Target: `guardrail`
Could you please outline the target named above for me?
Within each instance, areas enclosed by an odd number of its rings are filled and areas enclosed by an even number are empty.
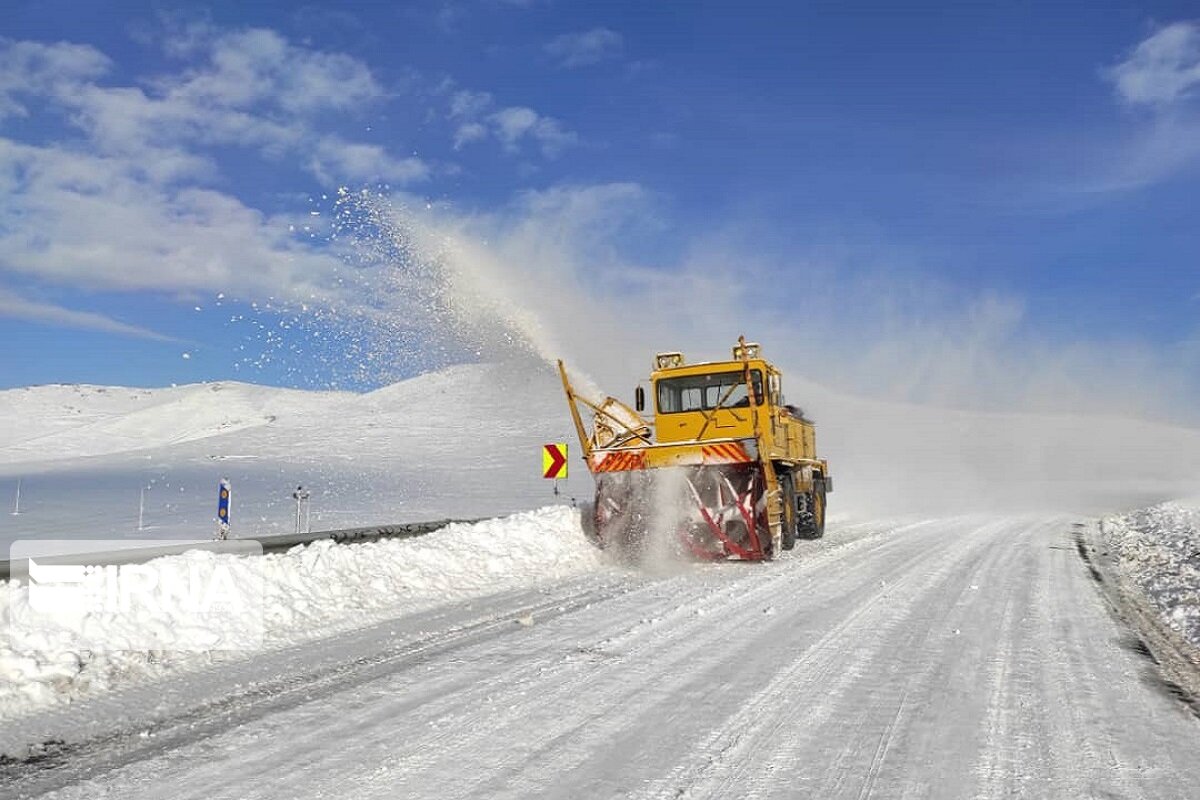
[[[199,550],[203,551],[245,554],[245,544],[252,542],[261,546],[263,554],[284,551],[296,546],[329,539],[339,544],[371,542],[386,538],[409,538],[423,535],[456,523],[468,524],[482,521],[487,518],[470,519],[448,519],[292,534],[274,535],[241,539],[181,542],[177,544],[141,548],[135,547],[115,551],[75,553],[47,556],[37,562],[46,564],[63,563],[77,564],[82,561],[94,565],[112,565],[144,563],[158,557]],[[11,576],[11,561],[0,559],[0,580],[9,580]]]

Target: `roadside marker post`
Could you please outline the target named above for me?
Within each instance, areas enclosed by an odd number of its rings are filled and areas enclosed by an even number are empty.
[[[310,509],[309,502],[310,492],[305,490],[301,484],[292,495],[296,502],[295,533],[311,532]],[[303,520],[303,526],[305,530],[302,531],[302,518]]]
[[[228,538],[230,523],[231,491],[231,484],[228,478],[222,478],[219,482],[218,503],[217,518],[218,524],[217,539],[224,540]]]

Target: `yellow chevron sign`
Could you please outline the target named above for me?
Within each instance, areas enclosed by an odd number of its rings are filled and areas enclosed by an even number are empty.
[[[568,474],[567,459],[567,443],[562,443],[545,444],[542,451],[543,457],[543,477],[550,479],[566,479]]]

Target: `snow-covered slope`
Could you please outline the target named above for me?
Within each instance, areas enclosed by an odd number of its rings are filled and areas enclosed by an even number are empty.
[[[169,446],[270,424],[280,417],[302,417],[344,398],[334,393],[324,395],[237,383],[221,382],[160,389],[149,389],[79,385],[50,385],[0,391],[0,463],[69,459]]]
[[[233,529],[239,537],[291,531],[294,527],[293,489],[302,484],[312,493],[311,512],[314,529],[449,517],[479,517],[533,508],[556,500],[551,483],[540,477],[540,445],[573,437],[556,378],[547,367],[524,365],[464,365],[408,380],[365,395],[330,392],[302,392],[230,383],[162,390],[103,389],[95,387],[39,387],[2,393],[7,427],[0,434],[0,496],[11,511],[20,481],[20,515],[0,514],[0,544],[20,538],[137,537],[139,505],[144,500],[142,537],[207,537],[213,529],[217,480],[228,476],[234,484]],[[591,494],[586,470],[577,469],[560,486],[563,499]],[[28,426],[12,422],[27,416]]]

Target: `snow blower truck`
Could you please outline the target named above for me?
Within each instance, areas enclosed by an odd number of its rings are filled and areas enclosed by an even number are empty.
[[[769,560],[794,546],[797,538],[820,538],[825,531],[826,495],[833,490],[828,463],[816,456],[814,424],[798,409],[783,402],[780,371],[762,358],[760,345],[739,338],[729,361],[688,364],[680,352],[657,353],[649,381],[654,402],[653,424],[642,417],[647,397],[642,385],[635,390],[635,409],[610,396],[603,399],[582,397],[571,382],[562,361],[557,365],[587,466],[595,481],[595,504],[584,512],[584,530],[596,544],[635,561],[646,550],[649,537],[665,531],[687,553],[704,560]],[[583,413],[591,413],[591,432],[585,426]]]

